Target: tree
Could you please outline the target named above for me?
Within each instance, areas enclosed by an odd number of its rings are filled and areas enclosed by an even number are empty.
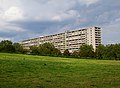
[[[52,53],[53,56],[61,56],[61,51],[59,49],[55,48],[54,49]]]
[[[47,55],[49,56],[53,55],[53,52],[55,49],[54,45],[50,43],[46,43],[39,45],[39,47],[38,52],[39,50],[39,55]]]
[[[109,44],[111,45],[106,45],[105,58],[106,59],[115,60],[119,59],[120,55],[120,45],[118,44]]]
[[[1,40],[0,47],[1,52],[5,52],[9,53],[10,51],[10,53],[15,52],[15,50],[14,46],[13,46],[11,41],[7,40],[3,40],[2,42]]]
[[[30,54],[30,51],[32,50],[27,49],[23,49],[22,54]]]
[[[104,45],[99,45],[96,49],[95,54],[96,52],[96,58],[99,59],[104,59],[105,51],[106,49]]]
[[[76,57],[74,58],[80,57],[79,52],[77,51],[75,51],[72,53],[72,57]]]
[[[18,43],[14,43],[13,45],[15,49],[15,53],[23,53],[23,47]]]
[[[1,44],[1,41],[0,43],[0,53],[3,49],[3,48]]]
[[[30,48],[32,56],[33,55],[39,55],[39,51],[37,46],[31,46]]]
[[[116,54],[117,56],[117,60],[120,60],[120,44],[116,44],[115,47]]]
[[[79,50],[80,56],[80,57],[91,58],[89,57],[94,57],[94,50],[92,45],[87,45],[86,43],[85,45],[81,45]]]
[[[69,51],[70,50],[66,49],[63,54],[65,57],[69,57],[70,55]]]

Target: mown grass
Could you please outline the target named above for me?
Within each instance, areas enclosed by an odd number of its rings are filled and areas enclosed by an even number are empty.
[[[0,88],[120,88],[120,61],[104,60],[97,60],[79,59],[63,58],[57,57],[39,56],[25,55],[15,54],[11,54],[1,53],[0,56]]]

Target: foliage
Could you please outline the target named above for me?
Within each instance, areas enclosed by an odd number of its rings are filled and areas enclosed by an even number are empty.
[[[32,51],[28,49],[22,49],[24,50],[20,53],[25,54],[32,54],[30,52]]]
[[[80,57],[79,52],[78,51],[74,51],[72,54],[72,58],[73,57],[77,58]]]
[[[32,56],[33,55],[39,55],[39,51],[37,46],[31,46],[30,48]]]
[[[81,45],[79,49],[79,51],[74,51],[71,55],[68,49],[65,50],[63,54],[64,57],[72,57],[79,58],[77,57],[84,58],[91,58],[96,57],[94,58],[99,59],[103,60],[101,59],[114,60],[120,60],[120,44],[113,44],[105,45],[107,46],[101,45],[97,46],[96,50],[94,50],[92,45],[88,45],[84,44],[85,45]],[[40,44],[39,46],[32,46],[31,45],[30,50],[23,48],[22,45],[21,45],[18,43],[13,43],[12,41],[6,40],[4,40],[0,42],[0,52],[11,53],[15,53],[30,54],[34,55],[49,56],[62,56],[62,55],[59,49],[55,48],[55,46],[53,44],[49,43]]]
[[[39,49],[41,52],[40,53],[42,52],[41,56],[42,55],[50,55],[52,51],[52,48],[50,43],[44,43],[44,45],[43,43]],[[40,49],[41,49],[42,50],[40,50]]]
[[[61,54],[60,50],[59,50],[56,48],[55,48],[53,44],[49,43],[43,43],[45,44],[41,44],[37,47],[38,46],[32,46],[30,47],[31,53],[31,54],[36,55],[50,56],[60,56]]]
[[[65,57],[69,57],[70,55],[70,53],[68,49],[66,49],[63,54]]]
[[[25,51],[22,46],[18,43],[13,43],[12,41],[8,40],[4,40],[0,42],[0,52],[11,53],[25,53]]]
[[[112,45],[107,45],[105,49],[105,54],[104,52],[105,56],[104,58],[106,59],[113,60],[115,60],[120,59],[120,44],[110,44]]]
[[[83,44],[85,45],[81,45],[79,50],[80,56],[80,57],[91,58],[89,57],[94,57],[94,50],[92,46],[93,45],[89,45]]]
[[[5,52],[10,53],[15,52],[15,50],[14,46],[13,46],[11,41],[7,40],[3,40],[5,41],[1,41],[0,44],[0,52]]]
[[[53,56],[61,56],[62,55],[60,50],[56,48],[54,48],[53,53],[52,51]]]
[[[103,45],[99,45],[97,48],[95,54],[96,52],[96,58],[98,59],[102,59],[115,60],[120,60],[120,44],[110,44],[105,46]]]
[[[22,46],[18,43],[14,43],[13,46],[15,49],[15,53],[23,53],[23,51],[24,51]]]
[[[41,44],[39,47],[39,54],[42,55],[50,55],[48,56],[55,54],[53,52],[55,48],[53,44],[49,43],[43,43],[45,44]]]
[[[96,55],[96,58],[99,59],[104,59],[105,51],[105,46],[103,45],[99,45],[96,49],[96,53],[95,51]]]

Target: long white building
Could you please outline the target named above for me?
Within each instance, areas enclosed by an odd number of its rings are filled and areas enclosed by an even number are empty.
[[[80,47],[80,45],[85,44],[92,45],[95,50],[96,48],[100,43],[101,45],[101,28],[99,27],[88,27],[90,28],[75,29],[77,30],[70,31],[66,31],[63,33],[62,33],[51,35],[46,36],[42,37],[35,38],[22,41],[21,43],[24,48],[29,49],[30,46],[39,46],[41,44],[48,42],[52,43],[56,48],[60,49],[61,52],[64,52],[65,49],[67,49],[71,52],[72,52],[79,49]]]

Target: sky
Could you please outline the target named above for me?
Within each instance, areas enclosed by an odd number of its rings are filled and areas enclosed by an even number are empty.
[[[63,32],[67,30],[74,30],[78,28],[84,28],[89,27],[98,26],[102,28],[102,43],[105,44],[109,44],[120,43],[120,0],[0,0],[0,41],[5,40],[10,40],[14,42],[19,42],[23,40],[34,38],[47,35],[55,34]]]

